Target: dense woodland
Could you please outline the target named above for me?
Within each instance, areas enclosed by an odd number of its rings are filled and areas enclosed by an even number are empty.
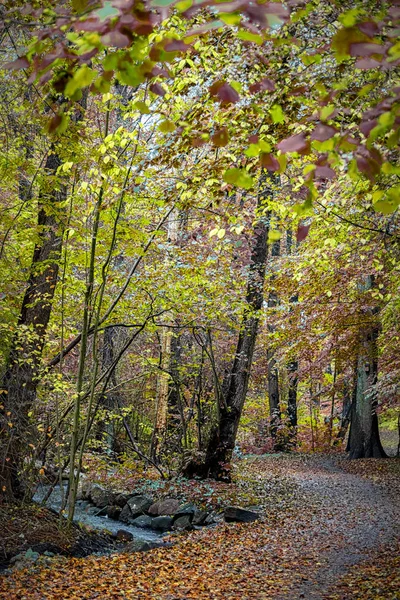
[[[352,460],[399,455],[400,330],[399,127],[400,6],[398,2],[294,0],[271,2],[89,0],[14,2],[0,4],[1,26],[0,289],[0,430],[0,487],[4,501],[29,500],[42,479],[53,485],[68,476],[68,518],[72,522],[80,475],[94,456],[115,467],[149,470],[165,481],[175,475],[231,482],[233,461],[243,456],[277,452],[345,454]]]

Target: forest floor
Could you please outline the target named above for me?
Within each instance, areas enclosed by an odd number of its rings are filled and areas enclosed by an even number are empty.
[[[211,482],[187,484],[186,497],[192,497],[198,503],[201,498],[210,505],[226,505],[228,501],[236,504],[257,506],[263,516],[259,521],[248,524],[223,524],[170,537],[171,546],[154,549],[146,553],[124,553],[83,558],[54,557],[50,563],[3,576],[0,580],[0,598],[35,600],[131,599],[136,600],[223,600],[294,600],[299,598],[325,600],[400,600],[400,512],[398,500],[400,489],[400,463],[399,459],[348,461],[342,458],[324,456],[270,455],[261,457],[248,457],[238,462],[235,472],[235,483],[230,485]]]

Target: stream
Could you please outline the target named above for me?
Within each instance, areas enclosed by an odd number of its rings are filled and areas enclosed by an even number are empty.
[[[99,531],[103,531],[116,534],[118,530],[122,530],[130,532],[135,540],[150,542],[160,542],[164,534],[148,529],[143,529],[115,520],[111,519],[106,516],[98,516],[90,513],[94,510],[100,511],[102,509],[97,509],[91,504],[85,501],[77,501],[75,506],[74,521]],[[60,512],[62,501],[61,487],[56,485],[45,505],[58,512]],[[43,500],[48,492],[49,486],[39,486],[33,498],[34,502],[40,504]],[[67,486],[65,483],[64,490],[65,495]]]

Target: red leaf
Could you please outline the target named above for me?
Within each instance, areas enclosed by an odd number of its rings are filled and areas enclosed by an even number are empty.
[[[172,40],[165,45],[165,49],[167,52],[180,51],[186,51],[191,47],[183,42],[184,41],[178,40]]]
[[[368,57],[375,54],[384,54],[385,50],[382,45],[366,42],[361,42],[359,43],[354,43],[350,44],[350,55],[355,56]]]
[[[215,132],[215,133],[211,138],[212,142],[215,146],[220,147],[226,146],[229,140],[229,135],[226,127],[225,127],[221,129]]]
[[[307,236],[309,232],[310,227],[310,223],[309,225],[299,225],[297,231],[296,236],[297,242],[300,242],[304,240]]]
[[[49,124],[48,130],[50,134],[51,133],[53,132],[58,128],[62,121],[62,119],[61,115],[57,114],[51,120]]]
[[[222,104],[227,104],[234,103],[238,102],[240,98],[238,94],[235,89],[226,82],[221,80],[216,82],[210,87],[209,91],[212,96],[217,96]]]
[[[261,156],[261,165],[269,171],[277,171],[281,168],[278,161],[272,154],[268,153],[262,153]]]
[[[159,84],[157,83],[153,83],[155,84],[150,85],[150,91],[157,95],[162,97],[165,96],[166,92],[163,87]]]
[[[365,137],[368,137],[371,130],[376,126],[378,122],[377,119],[372,119],[374,120],[370,120],[361,122],[360,127],[361,132],[363,133]]]
[[[118,48],[122,48],[127,47],[130,43],[130,39],[126,35],[122,33],[118,30],[113,30],[100,37],[104,45]]]
[[[370,37],[372,37],[380,30],[375,22],[366,22],[358,24],[358,29],[363,33]]]
[[[250,92],[255,93],[259,92],[260,91],[274,91],[275,89],[275,83],[271,80],[267,78],[264,78],[264,79],[249,86],[249,88]]]
[[[361,69],[363,70],[380,67],[381,63],[371,58],[364,58],[356,61],[355,65],[355,68]]]
[[[19,57],[19,58],[11,62],[9,62],[4,65],[3,64],[3,69],[12,70],[16,70],[23,69],[29,67],[29,62],[26,57]]]
[[[320,124],[317,124],[315,128],[311,134],[311,140],[324,141],[325,141],[329,139],[335,135],[336,131],[336,129],[330,126],[319,123]]]
[[[309,150],[309,142],[306,138],[306,134],[302,133],[290,137],[283,140],[276,147],[283,153],[292,152],[303,153],[307,153]]]
[[[317,166],[315,170],[315,175],[317,179],[332,179],[336,177],[336,175],[335,171],[331,168],[325,165],[321,166]]]

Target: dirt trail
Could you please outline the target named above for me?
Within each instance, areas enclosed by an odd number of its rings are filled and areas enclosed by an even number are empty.
[[[383,546],[393,543],[400,536],[400,508],[394,494],[390,494],[378,481],[375,483],[361,476],[345,472],[333,459],[313,460],[303,467],[299,467],[290,474],[307,500],[313,519],[311,523],[315,546],[320,548],[320,554],[315,571],[304,575],[303,581],[292,588],[288,594],[281,596],[282,600],[293,600],[298,598],[321,599],[335,588],[336,581],[352,566],[368,558],[371,552]]]

